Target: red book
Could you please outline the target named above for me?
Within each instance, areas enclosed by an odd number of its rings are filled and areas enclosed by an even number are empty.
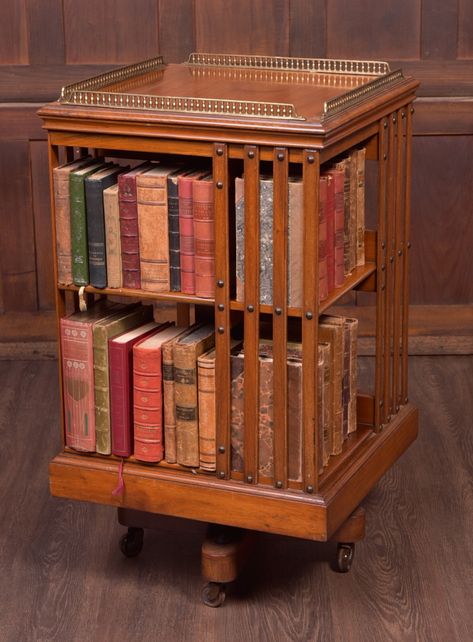
[[[326,215],[327,201],[327,186],[328,180],[326,176],[320,176],[319,197],[319,300],[322,301],[328,297],[328,285],[327,262],[327,219]]]
[[[157,330],[159,326],[163,330],[168,324],[160,325],[155,322],[150,322],[139,327],[112,338],[108,340],[109,358],[110,411],[112,446],[112,454],[122,457],[129,457],[132,453],[133,405],[132,395],[133,389],[133,347],[136,343]]]
[[[206,173],[201,171],[197,171],[187,175],[179,176],[178,183],[179,219],[180,257],[181,285],[181,292],[187,294],[195,294],[195,260],[194,229],[193,208],[192,203],[193,181],[199,180]]]
[[[336,288],[343,286],[345,273],[344,266],[344,183],[345,179],[343,170],[339,169],[332,169],[327,173],[333,178],[334,188],[334,284]]]
[[[195,178],[192,183],[192,188],[195,252],[195,294],[200,297],[207,298],[212,298],[214,294],[215,268],[214,212],[213,185],[213,176],[207,176],[201,180]]]
[[[130,171],[119,175],[118,180],[119,204],[120,232],[122,262],[123,284],[124,288],[141,289],[141,284],[139,240],[138,229],[137,198],[136,187],[136,177],[140,174],[150,169],[154,166],[152,163],[144,163]]]
[[[332,292],[335,286],[335,261],[334,257],[335,237],[335,187],[333,177],[329,174],[323,174],[327,180],[326,199],[326,210],[325,208],[327,230],[326,239],[327,274],[327,281],[328,293]]]
[[[161,345],[181,333],[183,328],[169,327],[163,330],[159,330],[143,340],[136,343],[133,348],[133,370],[134,454],[136,459],[147,462],[158,462],[164,457],[163,440],[163,386]]]

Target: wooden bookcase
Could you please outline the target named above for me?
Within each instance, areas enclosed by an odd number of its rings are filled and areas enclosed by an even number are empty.
[[[213,166],[215,214],[216,262],[215,298],[211,301],[176,293],[158,295],[139,291],[84,288],[89,297],[111,294],[176,302],[179,322],[188,322],[190,306],[213,313],[216,331],[217,431],[217,473],[197,472],[163,462],[152,467],[127,458],[123,465],[124,494],[114,498],[120,460],[112,456],[84,455],[65,448],[50,463],[50,487],[54,496],[101,503],[150,514],[171,515],[223,525],[317,540],[354,541],[357,537],[350,517],[373,486],[417,436],[417,410],[408,402],[407,357],[409,218],[412,105],[418,83],[383,63],[198,54],[182,65],[164,65],[160,57],[64,88],[60,100],[39,110],[49,137],[50,173],[64,159],[72,159],[79,148],[111,157],[156,158],[166,155],[208,158]],[[374,393],[358,395],[358,430],[345,441],[342,454],[331,458],[328,467],[319,475],[316,409],[318,316],[353,288],[376,293],[376,345]],[[360,144],[366,147],[367,158],[377,163],[377,209],[375,229],[365,234],[366,265],[358,269],[319,306],[318,295],[317,224],[319,173],[324,163]],[[262,318],[272,321],[274,348],[274,478],[258,478],[258,343]],[[297,323],[302,337],[303,452],[303,483],[288,482],[286,348],[290,323]],[[287,196],[289,167],[299,167],[303,183],[304,230],[303,255],[303,307],[287,308]],[[258,179],[262,161],[272,169],[274,184],[274,239],[273,306],[258,304],[259,254]],[[243,473],[231,472],[231,437],[230,342],[232,325],[239,321],[244,329],[245,369],[244,394],[245,449]],[[235,166],[245,174],[245,275],[245,303],[236,302],[232,232]],[[57,319],[64,315],[68,296],[77,304],[77,286],[56,287]]]

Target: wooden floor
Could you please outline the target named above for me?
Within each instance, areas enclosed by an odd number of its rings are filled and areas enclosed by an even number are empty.
[[[333,574],[327,562],[333,550],[330,546],[261,534],[253,566],[229,594],[220,610],[201,605],[200,548],[204,525],[168,519],[160,532],[146,532],[144,550],[139,558],[125,559],[118,550],[118,539],[125,529],[117,524],[114,509],[53,499],[48,494],[47,461],[59,448],[57,434],[58,408],[56,365],[51,361],[0,362],[0,641],[5,642],[53,641],[68,642],[141,642],[154,640],[207,642],[294,641],[469,641],[473,638],[473,356],[413,357],[411,364],[411,397],[421,410],[421,429],[419,439],[364,502],[367,512],[367,539],[357,547],[353,569],[348,575]]]

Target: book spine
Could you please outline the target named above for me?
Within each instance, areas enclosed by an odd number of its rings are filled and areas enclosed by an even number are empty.
[[[139,232],[141,288],[148,291],[157,292],[166,292],[170,290],[169,273],[169,243],[167,197],[167,176],[150,177],[145,174],[137,177],[138,228]]]
[[[302,418],[302,364],[300,360],[295,361],[288,358],[287,367],[288,393],[288,476],[290,480],[298,481],[302,481],[302,460],[303,441]]]
[[[122,274],[121,244],[120,235],[119,204],[118,193],[115,188],[113,191],[105,190],[103,195],[104,203],[105,234],[106,240],[106,259],[108,287],[113,288],[121,288],[123,283]]]
[[[86,211],[84,179],[71,173],[70,178],[70,212],[71,236],[72,258],[72,271],[73,281],[75,285],[89,285],[88,252]]]
[[[96,444],[96,453],[107,455],[111,454],[110,406],[109,374],[108,351],[108,346],[107,339],[104,335],[103,329],[96,325],[93,332],[94,336],[93,342],[94,346],[93,350],[94,358],[94,384],[95,406]]]
[[[242,353],[235,355],[231,355],[231,467],[233,471],[239,472],[243,472],[244,468],[244,359]]]
[[[346,277],[352,272],[353,266],[351,262],[351,249],[350,226],[350,211],[351,189],[351,171],[350,158],[348,157],[337,163],[335,168],[343,172],[344,178],[344,231],[343,235],[344,245],[344,273]]]
[[[184,177],[180,177],[178,183],[179,205],[179,220],[180,254],[181,291],[186,294],[195,294],[195,257],[194,234],[194,226],[192,200],[192,179]]]
[[[175,401],[174,365],[173,356],[173,344],[170,342],[163,344],[161,352],[162,354],[163,390],[164,420],[164,440],[165,448],[164,452],[167,463],[176,463],[176,424]]]
[[[320,193],[319,204],[319,300],[322,301],[328,297],[328,280],[327,257],[327,178],[321,175],[320,180],[319,195]],[[302,253],[300,250],[302,247],[302,238],[299,247],[299,253],[302,257]],[[302,267],[300,273],[303,274]]]
[[[319,343],[318,348],[317,377],[317,434],[316,438],[318,457],[318,471],[320,475],[323,471],[324,465],[324,452],[325,448],[323,427],[324,417],[324,391],[323,380],[324,376],[323,365],[324,364],[323,353]]]
[[[350,258],[349,257],[351,271],[357,266],[357,184],[357,151],[355,150],[349,156],[348,160],[350,179],[350,183],[349,206],[350,210],[349,214]]]
[[[61,168],[54,168],[53,173],[54,196],[55,208],[56,242],[57,265],[58,283],[67,285],[73,283],[72,274],[71,226],[70,219],[70,206],[69,171]]]
[[[348,423],[348,434],[357,431],[357,346],[358,324],[358,320],[356,319],[347,318],[345,322],[348,324],[349,332],[349,390]]]
[[[344,173],[339,170],[333,170],[332,174],[334,177],[334,198],[335,200],[334,207],[334,283],[335,287],[342,287],[345,275],[344,268],[344,178]]]
[[[214,212],[213,193],[213,180],[193,180],[192,185],[193,213],[194,225],[195,259],[195,295],[204,298],[212,298],[214,294],[215,268]]]
[[[319,324],[319,338],[322,342],[326,342],[330,344],[331,382],[331,418],[332,440],[332,450],[331,454],[336,455],[341,454],[343,443],[343,406],[342,402],[343,380],[343,366],[344,344],[343,321],[337,317],[329,317],[330,321]]]
[[[343,428],[342,432],[343,436],[344,441],[348,435],[349,415],[350,387],[350,359],[351,355],[350,350],[350,330],[349,325],[345,319],[343,327],[343,364],[342,387],[342,402],[343,424]]]
[[[323,450],[323,466],[327,466],[330,455],[333,449],[331,425],[331,386],[330,351],[330,345],[327,343],[320,343],[319,347],[322,363],[322,369],[323,403],[322,424]]]
[[[357,151],[357,169],[356,202],[356,220],[357,224],[356,249],[356,265],[361,266],[365,264],[365,247],[364,243],[365,221],[365,171],[366,149],[364,148]]]
[[[244,303],[244,248],[245,236],[244,213],[244,178],[237,177],[235,180],[235,218],[236,258],[235,268],[236,276],[236,300],[241,303]]]
[[[303,264],[303,255],[301,251],[303,240],[303,186],[301,181],[294,182],[289,181],[288,227],[287,250],[288,276],[288,305],[291,307],[302,307],[302,286]]]
[[[89,275],[90,284],[95,287],[100,288],[106,287],[107,283],[105,248],[105,229],[103,203],[103,186],[100,181],[89,181],[86,177],[85,182],[86,210],[88,249]]]
[[[168,198],[168,217],[169,239],[169,259],[170,281],[170,291],[181,291],[180,266],[180,250],[179,227],[179,210],[178,183],[176,177],[169,177],[167,182]]]
[[[118,177],[119,193],[120,242],[121,244],[122,266],[123,287],[134,289],[141,289],[140,262],[138,228],[138,221],[136,197],[136,177],[123,174]]]
[[[260,218],[260,303],[265,304],[272,305],[273,301],[273,179],[261,179],[259,183],[260,191],[260,195],[259,202],[260,210],[259,214]]]
[[[162,400],[161,351],[159,348],[152,350],[145,350],[136,345],[133,350],[133,385],[134,407],[134,454],[136,459],[147,462],[159,462],[163,459]]]
[[[64,398],[65,426],[65,441],[66,445],[77,450],[89,452],[95,452],[94,376],[93,363],[92,328],[85,324],[78,324],[61,318],[60,325]]]
[[[334,181],[331,175],[327,175],[327,185],[326,210],[326,223],[327,227],[326,244],[327,270],[327,283],[328,293],[332,292],[335,286],[335,260],[334,256],[335,240],[335,204]]]
[[[176,417],[176,453],[177,463],[186,466],[196,467],[200,466],[198,428],[198,401],[197,388],[196,355],[194,345],[182,345],[176,344],[174,350],[174,366]]]
[[[202,359],[198,358],[198,403],[199,425],[199,449],[200,467],[205,470],[212,471],[216,471],[216,397],[215,374],[215,358]]]
[[[110,392],[110,413],[112,448],[112,454],[122,457],[129,457],[132,452],[132,444],[131,440],[132,432],[132,411],[130,377],[130,358],[131,352],[126,344],[117,344],[109,340],[109,370]]]

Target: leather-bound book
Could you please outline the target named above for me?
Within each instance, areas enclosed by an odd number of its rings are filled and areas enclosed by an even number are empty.
[[[88,248],[86,206],[85,185],[85,178],[105,167],[104,162],[98,161],[74,171],[70,172],[70,213],[71,235],[72,263],[72,274],[74,284],[80,286],[89,284],[89,271]]]
[[[181,291],[186,294],[195,294],[195,251],[194,226],[192,196],[193,192],[193,181],[201,179],[207,172],[197,170],[187,175],[178,176],[178,185],[179,217],[180,257],[180,269]]]
[[[169,175],[177,171],[176,167],[157,165],[146,172],[138,175],[136,179],[138,216],[141,282],[141,289],[156,292],[168,292],[170,288],[169,255],[168,207],[167,186],[167,180]]]
[[[288,400],[288,478],[299,482],[302,478],[302,344],[288,343],[287,354]],[[260,345],[259,368],[260,377],[258,441],[259,475],[272,478],[274,471],[273,440],[273,363],[271,342],[261,340]],[[231,464],[234,471],[242,472],[244,467],[244,350],[231,356],[232,401],[231,418]]]
[[[134,402],[134,455],[137,460],[148,462],[158,462],[162,460],[164,455],[163,440],[163,404],[162,357],[161,348],[164,343],[178,335],[183,330],[175,327],[169,327],[162,330],[158,329],[154,334],[135,344],[133,348],[133,380]]]
[[[365,221],[365,173],[366,149],[362,148],[356,152],[357,164],[356,216],[357,226],[356,262],[357,267],[365,264],[365,247],[364,243]]]
[[[192,202],[194,226],[195,260],[195,295],[204,298],[213,298],[215,286],[215,249],[213,181],[212,176],[206,176],[200,180],[196,179],[192,181]]]
[[[320,176],[319,191],[319,300],[322,301],[328,297],[328,278],[327,255],[327,186],[328,180],[326,176]],[[301,258],[303,254],[301,241],[298,252]],[[303,274],[302,266],[300,266],[300,274]]]
[[[317,428],[316,441],[318,457],[318,468],[319,474],[322,473],[325,465],[324,458],[324,450],[325,446],[324,441],[324,407],[325,403],[324,394],[325,392],[323,382],[324,372],[323,368],[324,362],[324,356],[319,343],[318,348],[317,379]]]
[[[329,173],[324,173],[323,176],[326,180],[326,205],[325,210],[327,231],[326,236],[327,277],[327,283],[328,295],[335,289],[335,186],[333,177]]]
[[[87,311],[75,313],[60,320],[60,335],[64,397],[65,441],[66,445],[79,451],[94,452],[96,445],[95,422],[94,368],[93,343],[93,325],[107,315],[113,314],[117,309],[116,304],[111,304],[107,301],[100,301]]]
[[[331,391],[330,398],[332,422],[332,450],[331,454],[336,455],[341,453],[343,444],[343,401],[342,397],[343,389],[344,342],[344,323],[343,318],[325,315],[320,318],[319,329],[319,338],[320,342],[328,343],[330,347],[331,379],[330,383]]]
[[[159,323],[152,321],[115,337],[110,338],[108,342],[109,360],[110,406],[110,413],[112,448],[112,454],[121,457],[128,457],[132,454],[133,438],[133,346],[139,341],[158,329]]]
[[[348,339],[349,347],[349,361],[348,372],[349,382],[348,405],[348,426],[347,430],[348,434],[356,431],[357,427],[357,367],[357,347],[358,325],[358,319],[354,318],[344,317],[345,327],[345,335]]]
[[[344,266],[344,185],[345,181],[344,170],[333,168],[327,173],[333,178],[334,188],[334,284],[335,288],[341,287],[344,282],[345,273]]]
[[[121,288],[123,283],[122,274],[121,246],[120,235],[119,205],[118,192],[118,184],[117,183],[105,189],[103,193],[104,221],[105,225],[106,255],[107,284],[109,288]]]
[[[99,288],[105,288],[107,285],[107,272],[106,247],[103,190],[117,182],[118,175],[124,169],[115,165],[96,172],[85,178],[85,185],[87,220],[89,275],[89,281],[92,286]]]
[[[177,463],[186,466],[199,467],[200,463],[199,450],[199,428],[197,374],[197,360],[199,356],[214,346],[215,341],[214,332],[214,326],[206,325],[200,327],[193,332],[177,340],[173,347],[175,390],[176,422],[176,455]]]
[[[273,181],[271,177],[261,176],[259,183],[260,249],[260,303],[271,305],[273,300]],[[244,286],[245,276],[244,269],[245,219],[244,186],[244,178],[236,177],[235,182],[235,209],[236,231],[236,300],[244,303]]]
[[[303,185],[300,177],[289,177],[288,189],[289,193],[288,214],[287,255],[288,272],[287,273],[287,283],[288,293],[287,302],[290,307],[301,307],[303,294],[302,290],[303,260],[303,254],[301,250],[303,246]]]
[[[56,241],[57,271],[58,283],[65,285],[72,283],[72,263],[70,209],[70,173],[84,166],[89,165],[93,162],[89,156],[60,166],[53,169],[53,179]]]
[[[189,173],[189,170],[183,170],[182,174],[175,174],[168,176],[167,181],[168,207],[169,252],[170,288],[171,291],[177,292],[181,291],[180,256],[179,212],[179,201],[178,184],[179,176],[185,174]]]
[[[121,246],[123,287],[133,289],[141,289],[140,262],[137,206],[136,195],[136,177],[140,174],[152,168],[156,165],[148,162],[140,165],[128,172],[119,175],[118,179],[119,193],[120,240]]]
[[[344,175],[344,231],[343,235],[344,241],[344,272],[345,276],[349,275],[353,268],[350,263],[350,205],[351,183],[351,174],[350,157],[345,157],[335,164],[336,169],[342,171]]]
[[[320,426],[322,426],[321,432],[323,440],[322,459],[324,468],[328,464],[330,456],[332,452],[332,432],[331,427],[332,423],[331,388],[331,377],[330,348],[330,344],[321,342],[318,347],[319,353],[319,366],[322,370],[322,385],[323,389],[322,400],[322,414]]]
[[[117,314],[95,324],[93,330],[94,366],[95,412],[96,436],[96,452],[105,455],[111,454],[110,392],[109,373],[109,362],[108,339],[153,319],[152,318],[152,306],[129,305],[124,307]]]
[[[173,347],[175,342],[180,338],[194,331],[199,325],[194,325],[188,328],[183,328],[181,334],[163,344],[161,348],[162,358],[163,382],[164,423],[165,460],[169,463],[176,463],[177,459],[176,448],[176,421],[174,368]]]

